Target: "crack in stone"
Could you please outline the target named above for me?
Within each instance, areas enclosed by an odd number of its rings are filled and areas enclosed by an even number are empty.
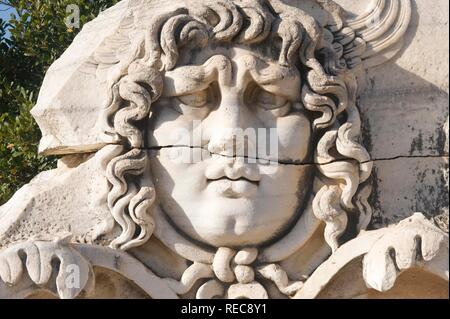
[[[320,163],[316,162],[304,162],[292,160],[273,160],[256,157],[242,156],[237,155],[233,156],[224,154],[215,153],[211,152],[203,147],[198,146],[178,145],[169,145],[165,146],[140,148],[144,150],[155,151],[159,151],[163,149],[184,148],[197,149],[201,149],[208,152],[210,156],[214,155],[223,157],[228,158],[242,158],[251,160],[256,161],[261,161],[273,164],[287,165],[300,166],[320,166],[327,165],[335,163],[353,161],[358,161],[355,159],[350,158],[348,159],[337,159],[325,162]],[[401,159],[415,159],[436,158],[449,159],[449,154],[428,154],[424,155],[399,155],[390,157],[386,157],[376,158],[365,161],[359,162],[359,164],[375,163],[376,162],[391,161]]]

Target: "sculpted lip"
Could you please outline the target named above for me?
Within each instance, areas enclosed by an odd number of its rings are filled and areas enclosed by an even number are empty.
[[[230,198],[243,198],[255,196],[259,185],[259,181],[254,181],[247,179],[249,178],[241,177],[236,179],[232,179],[227,177],[222,177],[215,179],[207,179],[207,189],[212,192],[218,195]]]
[[[256,195],[258,187],[254,182],[250,182],[246,180],[240,180],[234,181],[227,179],[220,179],[222,180],[212,181],[208,184],[207,189],[211,192],[217,195],[229,198],[248,198],[253,197]]]
[[[251,180],[247,178],[243,177],[242,177],[235,179],[230,178],[226,177],[220,177],[222,178],[212,179],[207,179],[208,183],[218,181],[228,181],[235,182],[242,181],[251,183],[257,185],[259,185],[259,180]]]
[[[215,182],[224,182],[235,183],[239,182],[244,183],[250,183],[258,186],[261,179],[261,175],[257,166],[247,165],[234,165],[232,166],[224,165],[221,163],[215,163],[208,166],[205,172],[205,176],[207,180],[208,184]]]

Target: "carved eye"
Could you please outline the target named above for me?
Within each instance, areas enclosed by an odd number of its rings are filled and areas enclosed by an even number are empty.
[[[188,106],[195,108],[201,108],[207,105],[209,101],[209,94],[208,90],[204,90],[199,92],[198,92],[181,96],[178,96],[178,100],[182,103]]]
[[[258,105],[259,106],[266,110],[274,110],[286,106],[287,103],[289,103],[288,99],[285,98],[260,89],[255,94],[255,101]]]
[[[289,114],[291,107],[291,101],[285,97],[274,94],[269,92],[258,86],[252,88],[250,95],[250,100],[251,105],[254,105],[262,111],[267,111],[273,114],[274,116],[279,117]]]
[[[181,95],[174,98],[179,103],[173,103],[171,106],[174,110],[186,116],[191,116],[195,118],[202,118],[206,117],[211,110],[213,105],[215,104],[217,100],[212,86],[211,86],[203,90],[189,94]]]

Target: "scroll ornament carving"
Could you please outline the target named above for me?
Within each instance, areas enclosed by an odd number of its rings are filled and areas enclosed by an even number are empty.
[[[391,289],[403,272],[415,268],[422,268],[446,281],[449,277],[448,269],[446,265],[448,257],[448,235],[430,222],[421,213],[416,214],[394,226],[378,230],[365,232],[355,239],[342,246],[340,250],[321,265],[306,282],[302,289],[296,294],[294,298],[305,299],[316,298],[320,293],[323,286],[330,282],[345,265],[358,258],[363,258],[363,275],[366,286],[377,291],[385,292]]]
[[[437,259],[438,255],[443,253],[448,245],[448,235],[440,230],[425,219],[422,214],[414,214],[412,217],[399,223],[395,228],[378,240],[364,258],[363,265],[363,272],[364,278],[368,286],[379,291],[387,291],[393,287],[396,279],[401,272],[412,268],[424,263],[430,262]],[[438,274],[448,280],[448,272]]]
[[[35,290],[48,290],[58,294],[62,299],[71,299],[77,297],[83,289],[88,291],[92,288],[93,280],[94,279],[92,265],[75,249],[71,247],[68,242],[70,235],[65,238],[57,239],[54,241],[30,241],[13,246],[1,252],[0,257],[0,278],[2,282],[8,286],[23,286],[14,295],[14,289],[11,297],[9,292],[6,296],[5,286],[0,291],[0,297],[6,297],[23,298]],[[53,274],[55,270],[55,262],[58,263],[55,283],[51,282]],[[28,282],[23,279],[27,276]],[[52,287],[54,283],[56,287]]]

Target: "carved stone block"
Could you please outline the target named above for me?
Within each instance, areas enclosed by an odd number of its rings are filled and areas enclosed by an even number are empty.
[[[65,53],[49,68],[33,113],[43,133],[39,152],[62,156],[57,169],[40,174],[0,209],[0,297],[131,298],[448,298],[448,111],[445,100],[448,87],[436,60],[426,61],[414,54],[428,47],[415,41],[414,33],[427,34],[430,27],[418,23],[418,15],[430,20],[429,7],[420,0],[376,0],[372,1],[328,0],[196,0],[176,1],[123,0],[86,25]],[[447,211],[447,233],[441,229],[431,219]],[[436,70],[434,77],[426,73],[428,62]],[[436,59],[437,52],[425,56]]]

